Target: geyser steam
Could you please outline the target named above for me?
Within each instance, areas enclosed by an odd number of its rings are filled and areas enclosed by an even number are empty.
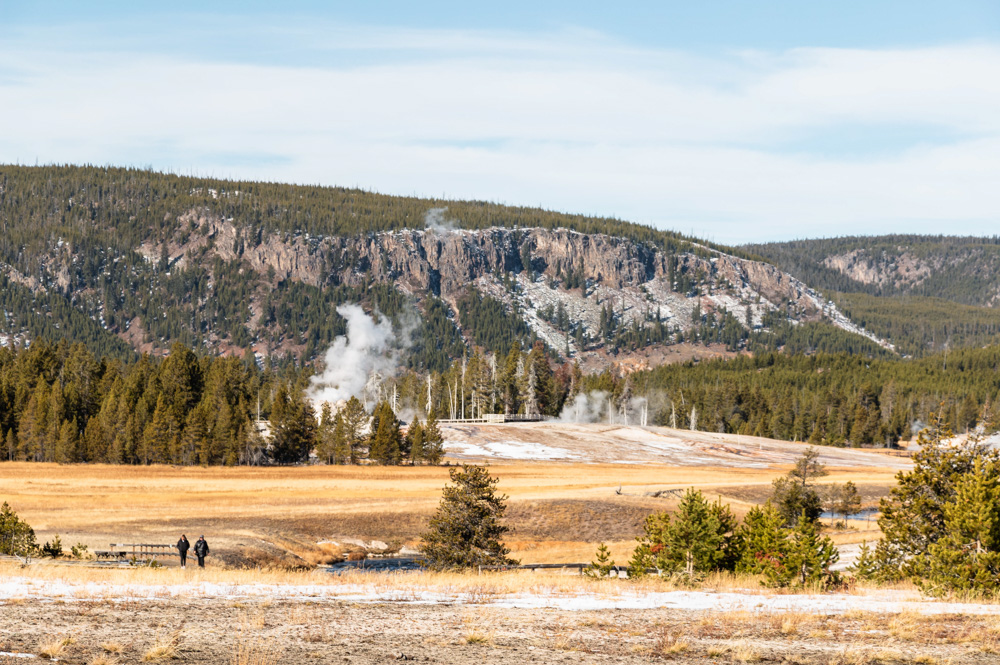
[[[355,396],[365,401],[364,392],[373,376],[378,375],[383,378],[393,376],[396,370],[398,349],[391,324],[384,316],[377,322],[357,304],[343,304],[335,310],[347,321],[347,334],[336,338],[324,356],[325,369],[322,373],[311,378],[311,384],[307,391],[307,395],[317,408],[325,402],[335,406]]]

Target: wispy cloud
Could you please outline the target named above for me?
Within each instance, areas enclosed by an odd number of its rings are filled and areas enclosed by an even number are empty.
[[[221,176],[360,186],[393,193],[480,198],[617,216],[733,242],[814,235],[892,231],[993,233],[1000,214],[1000,46],[979,44],[891,50],[796,49],[777,53],[749,52],[706,55],[632,48],[590,31],[565,30],[550,35],[390,29],[331,25],[273,32],[258,48],[297,54],[280,66],[194,49],[145,48],[131,40],[55,37],[52,32],[24,32],[0,44],[0,124],[0,160],[137,164]],[[236,32],[215,36],[235,41]]]

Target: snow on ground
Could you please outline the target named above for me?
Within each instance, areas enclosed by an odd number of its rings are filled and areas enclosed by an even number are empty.
[[[724,466],[740,468],[765,468],[776,465],[793,464],[801,455],[807,445],[762,438],[665,428],[618,425],[552,422],[535,423],[477,424],[442,424],[446,452],[450,457],[460,460],[557,460],[592,463],[650,463],[686,466]],[[818,447],[821,462],[834,467],[865,467],[883,469],[907,469],[912,465],[908,459],[866,450]]]
[[[330,601],[365,603],[459,604],[472,603],[512,608],[582,611],[641,609],[668,609],[715,612],[729,611],[839,613],[858,610],[879,613],[915,612],[925,614],[999,615],[1000,604],[949,602],[919,599],[913,592],[890,591],[876,592],[872,595],[826,594],[774,594],[749,590],[729,592],[697,591],[636,591],[613,587],[613,580],[602,586],[602,592],[537,592],[500,595],[483,602],[481,594],[428,590],[417,585],[386,587],[387,578],[373,579],[372,584],[302,584],[225,584],[202,582],[154,584],[78,583],[54,580],[37,581],[21,577],[9,577],[0,582],[0,605],[13,599],[72,602],[85,600],[128,601],[183,599]]]
[[[499,441],[479,445],[464,443],[458,443],[448,446],[448,452],[457,457],[481,457],[486,458],[493,457],[502,459],[521,460],[542,460],[546,461],[557,460],[575,460],[580,459],[578,455],[568,450],[520,441]]]

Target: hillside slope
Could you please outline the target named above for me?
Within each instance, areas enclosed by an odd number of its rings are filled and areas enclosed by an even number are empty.
[[[513,341],[528,345],[541,339],[554,354],[577,358],[595,369],[648,349],[693,342],[735,352],[749,348],[835,349],[877,354],[890,345],[859,327],[804,283],[746,253],[726,251],[674,234],[622,222],[483,203],[430,201],[341,189],[194,179],[126,169],[0,167],[0,279],[4,287],[0,332],[31,337],[64,337],[87,343],[96,353],[122,356],[134,350],[159,353],[176,341],[217,353],[313,359],[346,327],[335,306],[354,301],[388,316],[411,337],[409,365],[440,370],[472,344],[503,354]]]
[[[876,334],[894,342],[902,353],[916,355],[965,346],[980,346],[1000,342],[1000,238],[893,235],[876,237],[848,237],[806,240],[745,246],[744,250],[758,254],[826,295],[851,319]]]

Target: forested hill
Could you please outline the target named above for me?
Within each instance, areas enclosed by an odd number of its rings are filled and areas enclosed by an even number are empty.
[[[743,246],[745,251],[764,257],[783,270],[824,293],[852,320],[878,335],[892,341],[902,353],[917,355],[967,346],[980,346],[996,343],[1000,337],[1000,237],[974,237],[889,235],[874,237],[845,237],[750,245]]]
[[[177,342],[206,353],[241,356],[251,350],[260,357],[308,362],[320,355],[346,327],[335,307],[353,301],[387,316],[412,339],[405,362],[415,369],[442,371],[472,348],[506,354],[512,343],[528,349],[539,339],[553,356],[579,360],[595,369],[646,352],[642,365],[661,361],[650,350],[683,345],[690,357],[709,344],[720,354],[745,350],[846,351],[874,356],[892,353],[890,344],[858,327],[806,285],[748,254],[627,222],[479,202],[445,201],[389,196],[351,189],[201,179],[119,168],[0,166],[0,335],[84,342],[94,354],[126,358],[138,351],[163,354]]]

